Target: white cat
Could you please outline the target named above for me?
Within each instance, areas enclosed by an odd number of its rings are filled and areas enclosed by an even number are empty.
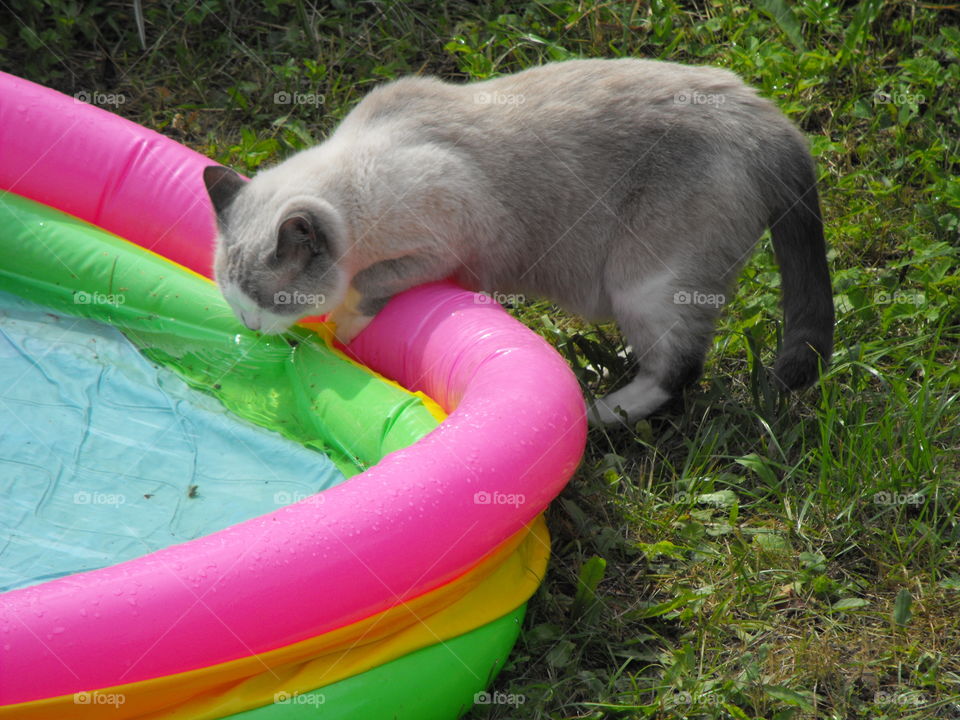
[[[592,321],[615,319],[635,351],[640,371],[631,383],[590,407],[592,422],[609,423],[648,415],[682,387],[699,377],[718,313],[748,255],[765,228],[770,227],[781,272],[786,332],[774,373],[786,389],[809,386],[832,352],[834,309],[813,165],[804,137],[774,106],[726,70],[643,60],[570,60],[479,83],[451,84],[424,77],[402,79],[370,91],[325,142],[257,175],[249,184],[228,168],[208,167],[203,176],[219,220],[215,274],[226,298],[247,327],[269,333],[282,331],[302,316],[332,311],[341,341],[349,342],[395,294],[422,283],[452,276],[468,289],[543,296]]]

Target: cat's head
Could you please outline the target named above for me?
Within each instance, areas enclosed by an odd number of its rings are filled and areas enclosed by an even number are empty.
[[[345,229],[339,214],[331,205],[318,198],[280,193],[268,179],[247,181],[229,168],[212,166],[204,169],[203,179],[216,213],[218,232],[214,265],[214,276],[224,296],[241,322],[250,329],[270,334],[282,332],[303,316],[327,313],[339,305],[346,293],[348,281],[337,260],[343,256]]]

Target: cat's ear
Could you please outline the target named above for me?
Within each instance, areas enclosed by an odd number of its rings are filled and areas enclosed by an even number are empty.
[[[203,172],[203,180],[217,215],[221,216],[245,184],[243,178],[233,170],[222,166],[207,166]]]
[[[279,226],[274,257],[281,265],[290,263],[301,266],[306,264],[313,255],[318,241],[318,233],[310,219],[302,214],[295,214],[286,218]]]

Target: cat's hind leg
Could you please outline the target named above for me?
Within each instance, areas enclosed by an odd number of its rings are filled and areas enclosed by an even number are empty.
[[[588,409],[588,421],[594,425],[615,425],[621,422],[629,422],[649,415],[669,399],[670,395],[655,377],[640,372],[627,386],[594,401]]]
[[[593,402],[588,411],[588,419],[595,425],[613,425],[625,421],[631,422],[651,414],[688,385],[696,381],[702,372],[705,355],[711,339],[722,295],[711,295],[676,289],[676,279],[663,277],[637,285],[615,294],[611,297],[615,318],[636,356],[637,375],[627,385]]]

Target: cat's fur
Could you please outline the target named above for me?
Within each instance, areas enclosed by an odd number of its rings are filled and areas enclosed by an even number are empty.
[[[210,168],[203,174],[220,223],[214,271],[226,297],[248,328],[279,332],[304,315],[332,311],[342,340],[349,341],[394,294],[425,282],[453,276],[467,288],[548,298],[589,320],[615,319],[636,353],[640,372],[629,385],[597,402],[589,411],[592,421],[615,423],[619,405],[630,419],[649,414],[685,384],[699,377],[721,302],[710,302],[730,293],[735,278],[764,229],[770,226],[781,273],[786,332],[774,374],[790,390],[810,385],[831,354],[834,313],[813,164],[804,137],[774,106],[726,70],[645,60],[570,60],[479,83],[450,84],[426,77],[407,78],[378,87],[363,99],[328,139],[245,182],[226,168]]]

